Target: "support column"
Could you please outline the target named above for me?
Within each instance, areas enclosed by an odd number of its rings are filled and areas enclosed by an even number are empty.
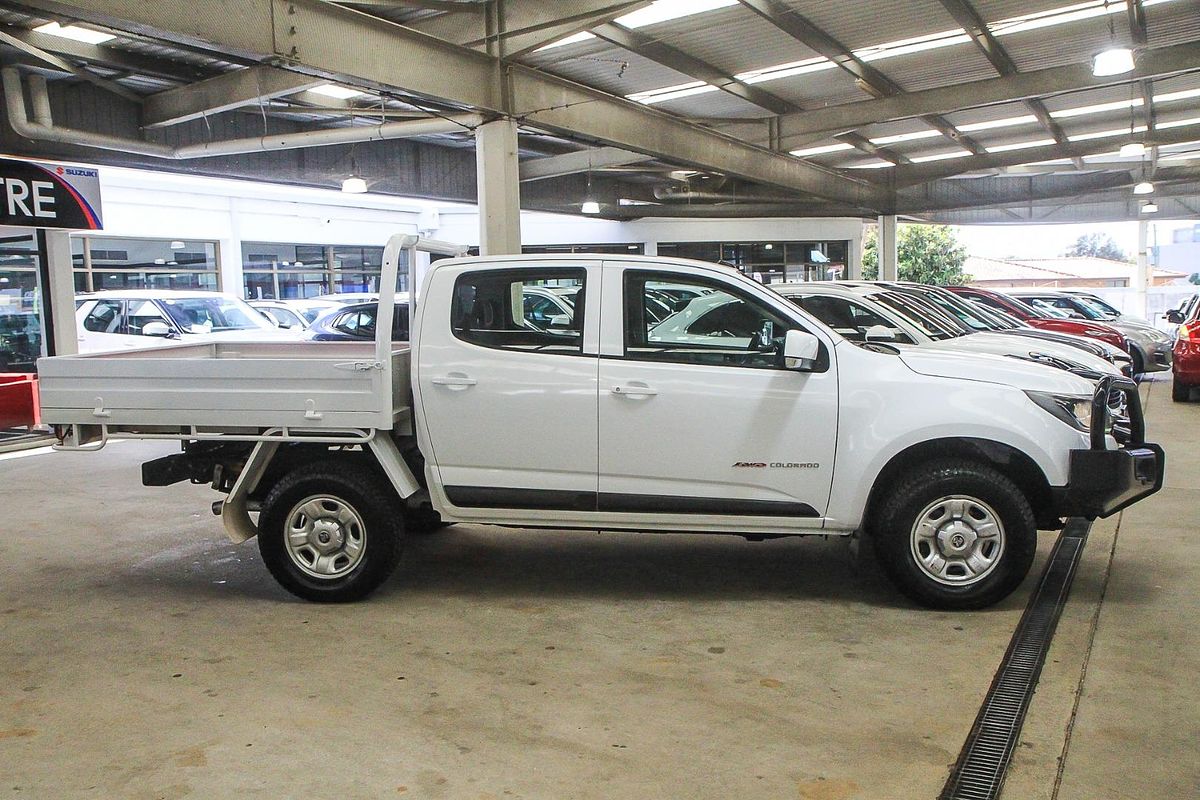
[[[521,250],[517,125],[513,119],[501,119],[476,127],[477,187],[480,227],[480,255],[520,254]]]
[[[1134,278],[1135,296],[1133,315],[1139,316],[1145,319],[1150,319],[1148,308],[1148,288],[1151,282],[1151,269],[1148,257],[1148,229],[1149,223],[1145,218],[1138,221],[1138,241],[1136,270]]]
[[[70,355],[78,353],[78,338],[75,315],[75,293],[70,236],[67,231],[44,230],[46,267],[43,273],[49,284],[43,287],[49,301],[52,349],[47,350],[53,355]]]
[[[896,215],[879,215],[878,220],[878,234],[877,247],[879,271],[878,279],[888,281],[898,280],[897,220]]]

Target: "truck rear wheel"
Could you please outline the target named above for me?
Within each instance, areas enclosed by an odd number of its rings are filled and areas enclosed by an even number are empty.
[[[286,590],[303,599],[320,602],[351,602],[365,597],[385,581],[394,570],[400,555],[404,527],[398,505],[392,501],[393,489],[373,471],[359,464],[326,462],[297,468],[283,477],[265,498],[259,520],[259,550],[269,571]]]
[[[987,466],[969,461],[951,460],[929,463],[910,474],[884,496],[870,528],[878,562],[900,591],[920,604],[941,609],[974,609],[989,606],[1009,595],[1029,573],[1036,547],[1036,523],[1027,498],[1009,478]]]

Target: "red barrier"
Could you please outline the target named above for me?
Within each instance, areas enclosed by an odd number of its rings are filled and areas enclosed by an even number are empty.
[[[36,374],[18,373],[0,373],[0,428],[29,427],[40,424],[40,408],[37,378]]]

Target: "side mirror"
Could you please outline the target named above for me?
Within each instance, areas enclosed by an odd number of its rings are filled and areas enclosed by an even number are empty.
[[[165,322],[157,321],[151,321],[142,326],[142,335],[147,336],[165,338],[170,336],[171,332],[170,328]]]
[[[1180,310],[1176,309],[1171,309],[1166,312],[1165,317],[1167,321],[1173,324],[1181,324],[1183,321],[1183,316]]]
[[[888,342],[895,341],[896,337],[894,331],[886,326],[880,324],[876,324],[867,329],[865,336],[866,341],[871,342]]]
[[[811,371],[815,366],[820,350],[820,341],[816,336],[805,331],[792,329],[786,332],[784,342],[784,364],[787,369],[802,371]]]
[[[571,320],[569,316],[565,314],[557,314],[549,317],[549,327],[564,329],[570,326]]]

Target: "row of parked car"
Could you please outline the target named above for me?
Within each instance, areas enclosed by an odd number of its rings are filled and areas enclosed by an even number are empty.
[[[1071,291],[1015,290],[1007,294],[970,287],[935,287],[899,282],[846,282],[774,283],[773,288],[849,340],[868,346],[936,346],[1036,361],[1094,377],[1111,371],[1132,375],[1172,368],[1172,338],[1143,320],[1126,316],[1094,295]],[[116,349],[212,339],[305,339],[325,341],[374,339],[377,294],[332,294],[308,299],[244,301],[213,292],[135,290],[97,292],[77,299],[77,326],[82,351]],[[527,286],[524,298],[525,323],[533,328],[550,332],[570,330],[578,286]],[[702,329],[704,314],[730,316],[732,310],[691,305],[700,299],[690,287],[663,287],[646,296],[646,324],[660,325],[682,310]],[[407,296],[399,296],[392,337],[400,342],[408,338]],[[1200,303],[1176,313],[1195,321]],[[1200,374],[1186,379],[1200,385]]]

